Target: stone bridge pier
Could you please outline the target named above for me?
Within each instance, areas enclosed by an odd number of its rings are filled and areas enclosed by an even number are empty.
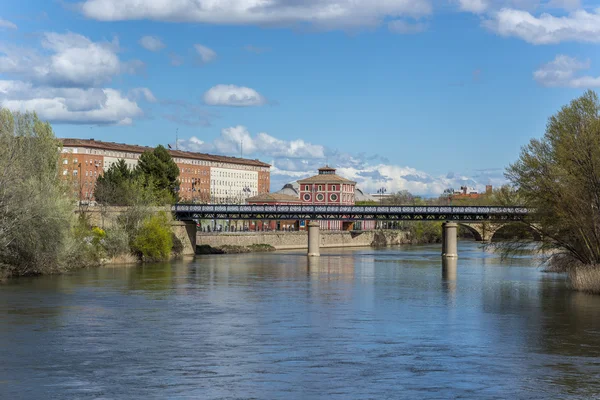
[[[320,225],[318,221],[310,221],[308,224],[308,257],[320,257]]]
[[[454,222],[446,222],[442,224],[442,258],[458,258],[457,243],[457,238],[458,224]]]

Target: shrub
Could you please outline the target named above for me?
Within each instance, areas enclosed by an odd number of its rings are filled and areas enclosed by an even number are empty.
[[[409,230],[411,239],[412,242],[417,244],[437,243],[441,243],[442,236],[441,223],[437,222],[423,222],[419,221],[411,223]]]
[[[143,223],[136,236],[133,240],[131,244],[132,251],[137,254],[142,261],[156,261],[167,260],[170,256],[173,245],[172,234],[168,218],[166,212],[161,212],[146,219]]]
[[[121,228],[117,227],[108,231],[104,239],[102,239],[101,243],[106,252],[107,256],[112,258],[118,256],[129,253],[130,252],[129,243],[129,237],[126,231]]]

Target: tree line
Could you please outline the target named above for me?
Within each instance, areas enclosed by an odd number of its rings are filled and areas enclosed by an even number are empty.
[[[98,265],[110,258],[127,255],[143,260],[158,260],[167,258],[182,246],[171,232],[169,213],[158,211],[156,207],[165,205],[177,200],[177,181],[179,169],[166,150],[161,146],[142,155],[138,167],[130,171],[122,160],[110,167],[98,181],[95,191],[98,201],[108,205],[130,205],[127,211],[114,219],[106,230],[91,224],[86,214],[74,212],[79,199],[74,195],[73,184],[61,174],[61,146],[49,123],[42,121],[33,113],[22,113],[0,108],[0,279],[13,276],[63,272],[71,269]]]

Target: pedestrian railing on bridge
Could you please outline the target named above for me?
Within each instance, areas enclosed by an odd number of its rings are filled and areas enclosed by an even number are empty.
[[[428,220],[435,221],[488,221],[495,222],[523,220],[531,211],[525,207],[479,206],[353,206],[309,205],[209,205],[177,204],[172,206],[172,210],[178,220],[203,219],[275,220],[345,220],[350,221],[371,220],[394,221]]]

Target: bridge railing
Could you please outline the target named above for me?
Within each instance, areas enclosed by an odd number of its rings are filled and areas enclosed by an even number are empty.
[[[173,212],[195,213],[206,214],[212,213],[225,214],[236,214],[255,213],[266,214],[270,213],[283,214],[290,214],[294,213],[305,214],[377,214],[381,215],[390,214],[452,214],[457,215],[464,214],[513,215],[527,215],[531,211],[524,207],[482,206],[369,206],[293,205],[208,205],[176,204],[171,207]]]

